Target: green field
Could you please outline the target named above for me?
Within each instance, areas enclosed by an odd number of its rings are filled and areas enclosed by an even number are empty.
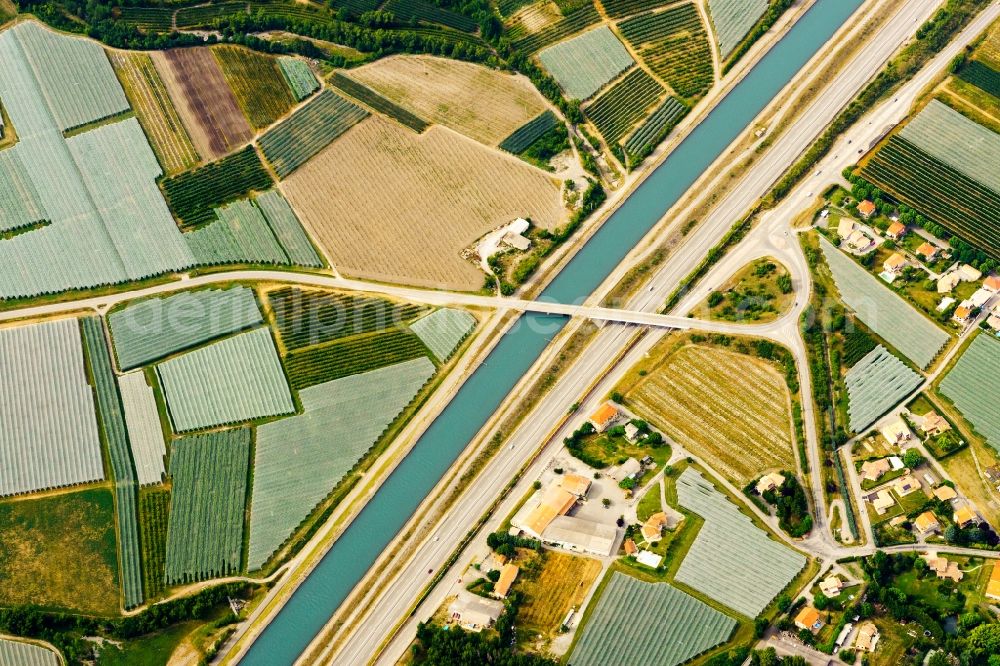
[[[1000,450],[1000,398],[995,390],[997,373],[1000,372],[1000,341],[984,333],[980,333],[962,354],[958,361],[941,382],[939,389],[940,393],[952,401],[961,413],[994,449]]]
[[[427,355],[427,349],[416,335],[406,329],[388,329],[341,339],[289,353],[284,359],[285,367],[292,387],[297,390],[336,379]]]
[[[183,438],[175,442],[170,464],[170,474],[173,480],[166,550],[166,582],[170,584],[189,582],[226,575],[240,571],[251,434],[250,429],[237,429]]]
[[[0,502],[0,603],[7,605],[33,604],[48,607],[105,615],[118,614],[119,595],[113,494],[108,488],[96,488],[30,500]]]
[[[252,145],[244,149],[211,164],[164,179],[161,184],[167,202],[182,227],[194,227],[218,219],[214,209],[228,202],[244,197],[252,191],[265,191],[272,186],[273,182]]]
[[[147,598],[156,598],[164,589],[167,527],[170,505],[170,491],[160,487],[142,488],[139,493],[139,521],[140,539],[143,569],[143,583]]]
[[[293,105],[295,101],[291,90],[276,61],[271,57],[245,48],[227,45],[218,47],[213,51],[228,84],[252,127],[259,129],[269,126],[286,113]]]
[[[390,118],[419,133],[424,131],[428,127],[428,123],[411,112],[388,99],[372,89],[338,72],[334,72],[329,78],[330,84],[376,111]]]
[[[646,114],[660,98],[664,91],[662,87],[642,69],[634,69],[593,101],[584,111],[587,118],[594,124],[610,147],[614,145],[628,133]]]
[[[641,59],[682,97],[690,99],[702,96],[714,83],[714,75],[711,46],[697,10],[693,4],[684,4],[656,13],[646,13],[623,22],[618,26],[623,35],[638,52]]]

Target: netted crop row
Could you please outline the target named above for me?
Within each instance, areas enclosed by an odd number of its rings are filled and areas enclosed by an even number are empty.
[[[444,308],[423,317],[411,325],[411,329],[433,353],[436,358],[443,362],[450,357],[458,346],[472,331],[476,324],[476,318],[471,314],[463,310]]]
[[[396,18],[406,21],[419,21],[435,23],[466,32],[475,32],[479,25],[470,17],[438,7],[423,0],[388,0],[382,10],[392,12]]]
[[[284,287],[268,293],[268,298],[283,346],[289,351],[346,337],[394,327],[419,315],[425,308],[409,303],[398,303],[378,298],[313,290],[304,290],[297,287]]]
[[[286,177],[341,135],[369,115],[367,111],[327,89],[285,121],[262,136],[259,141],[262,151],[281,179]]]
[[[820,245],[842,299],[870,329],[922,368],[927,367],[948,340],[949,334],[916,310],[911,305],[889,289],[883,283],[821,236]]]
[[[130,448],[135,467],[137,481],[140,486],[162,483],[165,473],[164,459],[166,454],[164,438],[153,388],[147,382],[145,374],[141,369],[118,377],[119,390],[127,428]]]
[[[4,212],[4,216],[0,221],[0,233],[5,233],[33,225],[45,219],[46,214],[42,207],[38,191],[27,172],[24,164],[17,152],[11,150],[0,152],[0,207]]]
[[[996,97],[1000,98],[1000,72],[977,60],[972,60],[958,72],[958,77],[965,81]]]
[[[583,100],[589,98],[606,84],[633,65],[635,61],[608,26],[602,26],[544,49],[537,56],[545,68],[556,80],[570,98]]]
[[[406,109],[389,100],[370,88],[336,71],[329,79],[330,84],[376,111],[393,119],[417,132],[422,132],[428,127],[428,123]]]
[[[598,599],[569,660],[575,666],[602,666],[613,663],[654,663],[666,666],[676,666],[727,640],[737,624],[736,620],[666,583],[647,583],[614,571],[611,580]],[[639,614],[633,609],[643,609]]]
[[[169,584],[192,582],[239,572],[241,562],[246,492],[251,436],[251,430],[244,428],[188,437],[176,441],[171,459],[170,470],[173,482],[167,540],[165,581]]]
[[[140,538],[143,569],[143,582],[146,598],[154,598],[164,590],[167,533],[170,504],[170,491],[162,487],[142,489],[139,494],[139,516]]]
[[[178,28],[183,29],[211,26],[216,20],[230,17],[241,12],[247,12],[249,8],[249,2],[220,2],[207,5],[181,8],[176,15],[176,23]]]
[[[862,176],[900,200],[925,214],[952,232],[996,256],[1000,256],[1000,195],[918,148],[898,135],[894,135],[869,161],[862,169]]]
[[[546,110],[512,133],[499,144],[500,148],[513,154],[519,154],[528,148],[536,141],[555,127],[559,122],[558,118],[550,110]]]
[[[259,129],[269,126],[288,111],[295,102],[288,84],[277,63],[272,57],[241,47],[226,45],[213,49],[227,83],[233,92],[240,107],[253,128]]]
[[[642,69],[635,69],[599,97],[585,109],[585,114],[596,127],[610,146],[617,143],[647,112],[657,102],[664,89]]]
[[[908,367],[880,344],[854,365],[846,374],[845,381],[849,399],[848,412],[851,430],[859,434],[870,426],[883,414],[921,385],[922,377]]]
[[[626,39],[637,49],[642,60],[659,76],[668,82],[679,95],[689,98],[703,95],[715,83],[710,42],[694,4],[685,4],[662,12],[645,14],[623,22],[618,25]]]
[[[673,96],[667,97],[664,101],[628,139],[625,143],[625,149],[631,157],[644,155],[662,141],[684,116],[688,113],[689,108]]]
[[[276,190],[271,190],[258,196],[254,201],[266,219],[270,227],[292,265],[319,268],[324,266],[324,262],[319,255],[287,200]]]
[[[963,415],[994,449],[1000,450],[1000,399],[996,390],[996,378],[1000,369],[1000,342],[984,333],[980,333],[963,353],[958,361],[941,382],[940,392],[953,402]]]
[[[627,17],[665,5],[669,4],[674,0],[602,0],[601,4],[609,16],[616,19]]]
[[[259,569],[323,498],[327,496],[375,443],[435,372],[434,364],[425,357],[303,389],[300,394],[304,414],[262,425],[257,429],[248,551],[248,571]],[[350,414],[363,414],[363,418],[344,418]]]
[[[416,335],[407,330],[389,329],[382,331],[338,340],[323,345],[311,347],[289,353],[284,359],[287,372],[293,388],[300,389],[427,355],[427,349]]]
[[[15,666],[59,666],[62,662],[60,658],[54,651],[38,645],[7,639],[0,639],[0,664]]]
[[[722,57],[726,58],[739,44],[768,8],[768,0],[708,0],[708,10],[714,25]]]
[[[101,424],[107,444],[115,486],[115,494],[118,534],[119,557],[122,575],[122,586],[125,608],[132,608],[142,603],[143,597],[136,494],[138,485],[133,466],[121,402],[102,323],[98,317],[88,317],[82,321],[83,336],[88,355],[97,398],[97,404]]]
[[[228,202],[245,196],[253,190],[262,191],[270,188],[273,182],[253,146],[248,146],[242,150],[211,164],[164,179],[161,184],[166,199],[174,215],[183,227],[192,227],[218,219],[214,209]]]
[[[527,53],[532,53],[560,40],[589,26],[600,21],[601,17],[597,10],[592,3],[588,3],[551,25],[533,34],[526,34],[522,37],[512,40],[512,45],[516,50]]]
[[[171,32],[174,9],[167,7],[121,7],[119,20],[126,25],[132,25],[144,31]]]
[[[301,101],[319,89],[319,83],[309,65],[304,61],[294,57],[284,56],[278,58],[278,65],[288,84],[296,100]]]

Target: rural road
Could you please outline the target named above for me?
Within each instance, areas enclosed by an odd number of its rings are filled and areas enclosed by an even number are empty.
[[[580,387],[588,386],[626,346],[634,333],[626,326],[607,325],[550,390],[479,475],[410,556],[408,561],[383,574],[382,594],[359,605],[353,631],[335,652],[323,650],[326,635],[307,650],[310,661],[364,664],[376,656],[376,648],[425,587],[427,569],[437,570],[452,552],[448,544],[458,543],[524,462],[531,459],[549,429],[565,415],[568,406],[580,400]],[[745,213],[797,159],[870,78],[874,76],[897,49],[936,8],[937,4],[911,0],[846,64],[836,78],[759,160],[753,169],[695,230],[667,264],[650,281],[653,290],[645,289],[628,304],[628,310],[655,311],[675,287],[693,269],[739,217]],[[378,657],[379,663],[392,663],[407,649],[417,622],[427,619],[444,598],[435,589]],[[994,5],[944,51],[953,54],[967,43],[996,15],[998,7]],[[803,209],[818,192],[811,178],[787,199],[781,210]],[[659,335],[651,331],[618,366],[624,369],[642,357]],[[444,578],[457,576],[481,545],[481,535],[458,557],[458,564]],[[887,101],[871,118],[861,120],[860,129],[896,113]],[[562,446],[558,435],[550,441],[540,460],[546,460]],[[520,498],[534,477],[529,473],[508,498]],[[941,68],[941,58],[934,61],[932,72],[917,78],[932,78]],[[831,161],[847,158],[836,151]],[[507,502],[495,515],[503,515]],[[904,109],[901,99],[895,108]]]

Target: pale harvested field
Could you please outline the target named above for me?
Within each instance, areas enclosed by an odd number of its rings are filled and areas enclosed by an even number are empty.
[[[198,151],[205,158],[211,160],[222,156],[249,141],[253,134],[248,122],[224,78],[220,67],[210,48],[205,47],[175,49],[152,53],[153,60]]]
[[[144,53],[120,51],[109,51],[109,57],[116,71],[128,98],[166,174],[173,174],[192,168],[200,160],[191,140],[149,55]]]
[[[557,6],[554,2],[548,1],[533,4],[523,8],[510,17],[508,24],[509,29],[516,31],[520,29],[526,34],[534,34],[554,23],[563,17]]]
[[[601,571],[601,563],[594,559],[573,556],[555,551],[545,551],[544,564],[534,579],[527,572],[514,585],[525,594],[525,599],[519,611],[519,623],[537,633],[547,635],[556,633],[570,608],[575,607],[579,608]]]
[[[681,445],[702,458],[712,467],[741,486],[768,470],[795,470],[791,424],[790,399],[784,378],[774,367],[762,360],[716,348],[688,345],[671,354],[651,371],[625,398],[636,413],[661,428]]]
[[[428,121],[446,126],[488,145],[496,145],[519,127],[546,109],[543,99],[526,78],[511,75],[475,64],[427,56],[396,56],[379,60],[349,72],[349,76],[369,86]]]
[[[421,135],[374,115],[361,122],[282,182],[281,189],[334,265],[344,273],[370,279],[457,290],[475,290],[482,286],[484,274],[459,253],[487,232],[518,217],[529,217],[537,226],[553,229],[561,222],[563,214],[558,183],[547,174],[515,158],[484,147],[445,128],[434,125]]]

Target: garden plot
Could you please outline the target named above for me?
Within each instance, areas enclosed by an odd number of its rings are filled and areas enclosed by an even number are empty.
[[[677,572],[675,580],[692,588],[750,618],[756,617],[795,577],[807,562],[805,556],[771,539],[697,471],[687,468],[676,481],[679,505],[704,518],[704,523]]]
[[[351,71],[350,77],[366,85],[420,117],[446,126],[487,145],[495,146],[519,127],[546,109],[545,101],[526,78],[508,74],[476,64],[428,56],[395,56],[385,58]],[[356,166],[353,170],[369,177],[373,174]]]
[[[713,23],[721,55],[724,59],[729,56],[753,27],[768,8],[768,0],[708,0],[708,10]]]
[[[40,646],[23,642],[5,639],[0,639],[0,664],[12,666],[60,666],[61,661],[57,654],[51,650]]]
[[[476,324],[476,317],[463,310],[449,309],[445,308],[436,311],[413,323],[410,328],[433,353],[442,362],[446,361],[465,338],[474,328]]]
[[[295,409],[283,371],[268,328],[261,329],[239,334],[163,362],[157,368],[174,431],[182,432],[291,413]]]
[[[86,378],[79,322],[73,318],[0,330],[0,433],[0,496],[18,494],[102,480],[104,473],[96,420],[94,399]]]
[[[278,57],[278,65],[297,101],[301,101],[320,88],[319,83],[311,69],[305,61],[289,56]]]
[[[719,349],[689,345],[671,354],[664,362],[652,369],[626,396],[627,404],[687,449],[704,458],[711,467],[742,486],[765,471],[775,469],[795,469],[791,428],[790,399],[785,381],[779,372],[765,361],[748,356]]]
[[[585,100],[621,73],[635,64],[631,55],[607,26],[602,26],[571,39],[557,44],[541,51],[538,56],[543,66],[556,80],[570,98]]]
[[[375,115],[357,125],[286,179],[281,189],[328,257],[341,273],[378,280],[460,290],[478,290],[483,282],[483,272],[460,256],[462,251],[488,232],[519,217],[530,218],[536,226],[553,231],[565,216],[557,183],[550,176],[512,156],[486,148],[443,127],[432,127],[420,135]]]
[[[892,354],[884,346],[879,345],[848,370],[845,380],[849,400],[848,411],[850,429],[858,434],[872,424],[883,414],[915,390],[922,382],[921,376],[912,370]]]
[[[1000,341],[984,333],[980,333],[963,353],[955,365],[942,380],[939,391],[946,397],[951,400],[962,414],[993,448],[1000,450],[1000,403],[996,388],[996,379],[1000,370]]]
[[[325,498],[383,433],[435,372],[434,364],[425,357],[369,372],[340,379],[302,390],[300,394],[304,414],[260,426],[257,431],[250,527],[248,570],[259,569],[321,500]]]
[[[173,482],[167,537],[166,566],[166,583],[171,584],[189,582],[226,575],[240,570],[251,433],[250,429],[237,429],[183,438],[176,441],[171,457],[170,472]]]
[[[922,315],[900,297],[890,291],[862,267],[827,241],[824,237],[820,236],[820,245],[842,299],[868,327],[920,367],[925,369],[934,359],[940,350],[949,340],[949,334]]]
[[[135,371],[119,377],[118,382],[128,433],[130,446],[135,466],[138,483],[142,485],[161,483],[165,474],[164,458],[167,453],[153,389],[147,383],[143,371]]]
[[[568,661],[575,666],[603,666],[610,663],[655,663],[662,666],[676,666],[728,640],[737,624],[736,620],[666,583],[647,583],[614,571],[611,580],[597,601],[594,609],[581,630],[582,634]]]
[[[101,46],[93,41],[66,37],[33,21],[26,21],[18,24],[9,30],[26,60],[30,65],[42,93],[48,102],[57,126],[63,131],[93,122],[129,110],[128,101]],[[19,135],[26,136],[21,126],[14,123]]]
[[[143,593],[137,515],[137,483],[130,453],[123,411],[102,321],[99,317],[87,317],[82,322],[83,337],[96,394],[99,420],[107,445],[115,487],[116,522],[118,529],[119,560],[121,568],[121,584],[125,608],[134,608],[143,602]]]
[[[119,365],[124,371],[138,367],[221,336],[261,324],[263,320],[252,289],[238,286],[227,289],[207,289],[180,293],[166,297],[143,300],[113,311],[107,316]]]
[[[218,61],[225,79],[252,127],[259,129],[269,126],[286,113],[294,105],[295,99],[282,71],[273,57],[243,47],[228,45],[217,46],[213,51]]]

